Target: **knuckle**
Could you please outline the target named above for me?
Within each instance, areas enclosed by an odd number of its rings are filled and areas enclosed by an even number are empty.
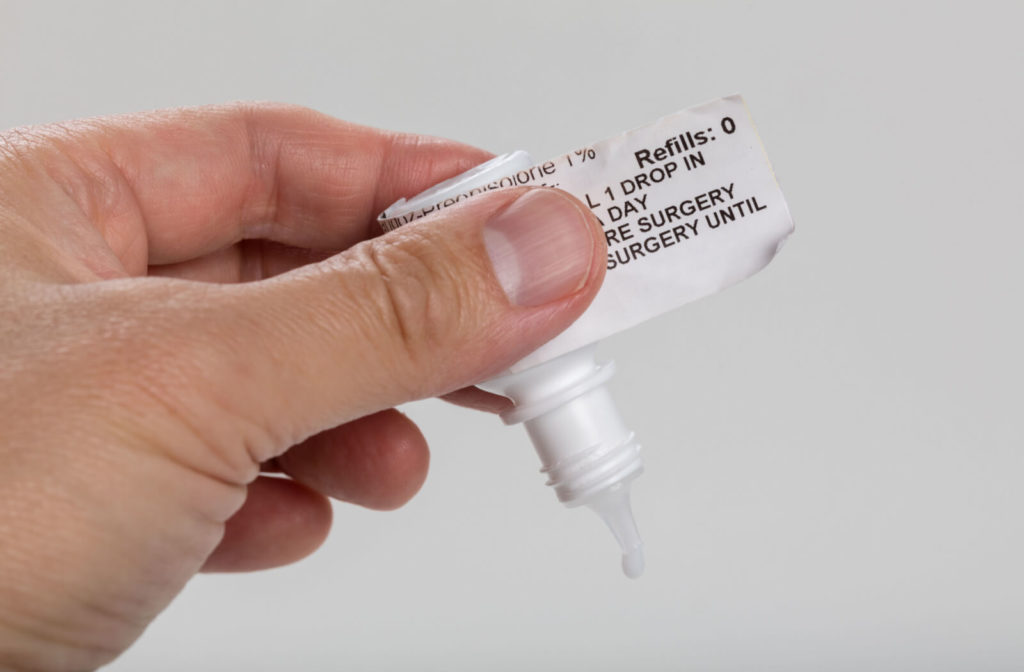
[[[447,257],[436,241],[426,241],[414,235],[408,235],[397,241],[381,238],[362,246],[362,257],[373,280],[372,303],[394,344],[403,355],[407,363],[418,368],[437,366],[439,352],[457,349],[462,336],[471,328],[475,313],[474,293],[455,267],[448,263]]]
[[[98,139],[103,135],[105,127],[102,122],[85,120],[50,124],[44,126],[17,128],[0,135],[0,164],[7,163],[32,179],[31,186],[41,189],[52,183],[73,204],[82,215],[105,231],[109,223],[121,217],[138,215],[140,209],[128,179],[112,155]]]

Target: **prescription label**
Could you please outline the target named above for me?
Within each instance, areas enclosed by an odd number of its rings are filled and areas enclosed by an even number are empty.
[[[742,97],[729,96],[677,112],[653,123],[577,149],[459,192],[399,217],[381,216],[381,227],[391,230],[490,190],[518,186],[553,186],[571,193],[590,208],[601,223],[608,246],[606,281],[591,306],[570,328],[513,367],[513,371],[527,368],[628,328],[688,302],[713,294],[753,274],[768,264],[793,229],[792,218]]]

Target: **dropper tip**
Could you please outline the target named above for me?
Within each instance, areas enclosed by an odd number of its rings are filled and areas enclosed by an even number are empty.
[[[643,546],[639,545],[625,552],[622,557],[622,569],[624,574],[631,579],[637,579],[645,572],[645,559],[643,551]]]
[[[614,535],[622,551],[622,570],[627,577],[634,579],[640,577],[646,568],[642,542],[633,517],[630,503],[628,483],[619,483],[590,497],[586,504],[600,516]]]

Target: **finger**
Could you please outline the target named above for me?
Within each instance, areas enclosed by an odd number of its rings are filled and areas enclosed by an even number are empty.
[[[496,414],[504,412],[511,409],[513,405],[512,399],[486,391],[475,386],[471,386],[456,390],[440,397],[448,402],[459,406]]]
[[[332,516],[330,504],[325,498],[302,485],[287,479],[271,477],[260,477],[249,484],[245,504],[227,522],[222,540],[205,562],[203,572],[235,572],[259,570],[289,564],[307,556],[322,544],[330,528]]]
[[[216,251],[240,240],[264,238],[299,247],[341,250],[368,236],[376,214],[400,196],[408,196],[485,160],[490,154],[451,141],[387,132],[344,122],[301,107],[266,104],[235,104],[103,118],[37,128],[14,138],[22,154],[45,166],[39,173],[49,176],[87,214],[130,273],[141,274],[148,264],[173,264]]]
[[[354,247],[323,262],[256,283],[220,285],[167,281],[97,283],[92,290],[116,311],[127,302],[118,292],[147,290],[144,336],[131,337],[132,346],[118,357],[134,374],[191,426],[203,428],[203,443],[167,446],[192,467],[231,481],[250,478],[262,463],[318,432],[411,400],[439,396],[495,376],[570,325],[593,299],[604,275],[606,250],[599,224],[587,208],[563,191],[540,188],[491,192]],[[158,338],[151,350],[138,351],[139,343]]]
[[[276,461],[277,466],[294,479],[325,495],[372,509],[389,510],[400,507],[418,492],[426,478],[429,462],[429,451],[426,440],[413,422],[395,409],[389,409],[353,421],[313,436],[279,456]]]

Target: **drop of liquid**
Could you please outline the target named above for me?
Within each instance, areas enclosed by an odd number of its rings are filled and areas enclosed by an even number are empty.
[[[604,521],[615,537],[622,551],[622,568],[625,575],[630,578],[637,578],[643,574],[645,567],[643,545],[632,514],[628,483],[620,483],[592,496],[585,504],[597,513]]]
[[[624,573],[628,578],[635,579],[640,577],[643,573],[645,569],[645,561],[642,544],[623,554],[622,559],[622,568]]]

